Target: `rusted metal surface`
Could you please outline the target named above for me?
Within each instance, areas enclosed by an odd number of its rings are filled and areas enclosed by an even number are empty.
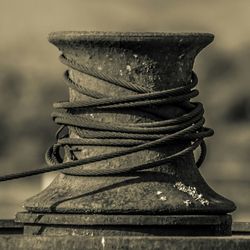
[[[226,214],[235,210],[235,205],[212,190],[201,176],[195,164],[193,153],[183,158],[156,168],[143,171],[139,173],[112,177],[74,176],[74,169],[65,170],[57,176],[50,186],[40,193],[25,202],[25,208],[31,213],[43,213],[86,214],[105,214],[111,217],[115,214],[160,215],[197,215]],[[213,35],[209,34],[126,33],[61,32],[60,32],[51,34],[49,40],[55,45],[69,58],[80,64],[93,68],[108,75],[130,81],[154,91],[163,90],[187,84],[190,80],[194,60],[199,51],[209,44],[213,39]],[[103,169],[139,165],[148,160],[160,159],[183,148],[185,144],[180,142],[115,158],[85,165],[84,169]],[[136,123],[155,121],[159,118],[137,110],[131,110],[124,112],[90,112],[86,115],[96,120],[105,122]],[[99,92],[118,97],[131,94],[129,90],[117,86],[111,85],[104,81],[74,70],[70,68],[70,77],[77,83]],[[118,147],[96,146],[85,146],[76,152],[78,159],[118,150]],[[156,108],[173,118],[185,112],[179,105],[165,105]],[[70,88],[70,101],[88,100],[87,96],[82,95]],[[231,219],[228,219],[225,234],[229,233]],[[81,174],[82,167],[78,166],[76,171]],[[69,135],[73,138],[77,136],[72,131]]]

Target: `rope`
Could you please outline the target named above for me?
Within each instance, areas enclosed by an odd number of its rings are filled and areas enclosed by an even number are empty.
[[[82,86],[74,82],[71,78],[68,69],[64,75],[65,81],[68,86],[81,94],[88,96],[90,99],[86,101],[60,102],[53,104],[56,111],[52,113],[52,118],[57,124],[61,125],[56,134],[57,142],[48,149],[45,156],[48,166],[23,172],[0,176],[0,182],[59,170],[70,169],[72,175],[87,175],[100,176],[126,174],[155,167],[182,157],[198,148],[200,145],[201,151],[200,156],[196,164],[199,168],[205,159],[206,152],[205,137],[213,136],[213,130],[209,128],[204,127],[205,120],[203,117],[204,112],[202,104],[198,102],[190,102],[191,98],[195,97],[199,94],[198,90],[192,90],[197,85],[198,80],[194,72],[189,83],[183,86],[161,91],[151,91],[137,84],[114,78],[94,69],[79,64],[61,54],[60,60],[65,64],[75,70],[97,78],[131,91],[133,94],[122,97],[110,97]],[[141,151],[181,141],[185,143],[185,148],[162,159],[146,162],[142,165],[111,169],[94,169],[88,170],[83,168],[79,171],[77,167],[92,163],[124,156]],[[83,115],[84,113],[107,110],[111,112],[121,112],[128,110],[135,109],[150,113],[160,118],[160,121],[156,121],[141,123],[131,123],[127,124],[102,122],[95,120]],[[85,145],[114,146],[123,147],[123,149],[113,152],[95,156],[88,157],[84,159],[78,159],[74,153],[75,147]],[[163,104],[173,104],[185,108],[185,114],[169,119],[160,106]],[[80,138],[70,138],[68,130],[65,134],[65,129],[74,131]],[[83,114],[77,114],[78,109]],[[68,158],[66,163],[64,158]]]

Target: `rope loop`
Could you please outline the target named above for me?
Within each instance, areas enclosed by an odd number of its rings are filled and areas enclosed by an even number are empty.
[[[194,89],[198,82],[197,75],[193,72],[192,73],[190,82],[182,86],[160,91],[151,91],[137,84],[114,78],[95,69],[79,64],[71,59],[66,58],[65,55],[60,55],[61,62],[73,69],[80,72],[97,78],[128,90],[133,94],[127,96],[117,97],[111,97],[84,87],[72,80],[68,70],[64,73],[64,78],[67,85],[79,93],[88,96],[89,100],[84,101],[64,102],[59,102],[54,104],[55,112],[52,113],[52,118],[60,127],[56,134],[56,138],[57,142],[48,149],[45,156],[48,166],[23,172],[0,176],[0,181],[3,181],[25,177],[53,171],[61,170],[70,168],[75,170],[72,174],[102,176],[109,175],[125,174],[152,168],[168,162],[173,161],[190,153],[199,147],[201,148],[200,156],[196,163],[198,169],[202,164],[206,155],[206,145],[203,138],[212,136],[214,132],[212,129],[204,127],[205,119],[203,118],[204,110],[202,104],[198,102],[190,102],[190,100],[199,94],[198,90]],[[99,170],[81,170],[80,174],[77,172],[77,167],[92,163],[119,157],[165,145],[178,141],[187,142],[185,148],[162,159],[150,162],[146,162],[142,165],[111,169]],[[86,112],[93,111],[99,112],[105,110],[117,112],[131,109],[136,109],[153,114],[161,119],[157,121],[130,124],[101,122],[82,115]],[[74,153],[76,149],[85,145],[114,146],[122,147],[122,149],[117,151],[100,155],[88,157],[83,159],[78,159]],[[169,118],[159,106],[164,105],[178,105],[184,109],[186,113],[174,118]],[[77,138],[70,138],[69,133],[69,129],[79,136]],[[83,113],[75,112],[80,109]],[[65,158],[69,159],[65,162]]]
[[[125,173],[154,167],[160,163],[172,161],[183,156],[201,146],[201,153],[196,165],[200,167],[205,158],[206,148],[204,138],[212,135],[214,130],[203,127],[205,120],[203,117],[204,112],[202,104],[198,102],[189,102],[191,98],[195,97],[199,94],[198,90],[193,89],[197,84],[199,80],[193,71],[190,82],[182,86],[161,91],[150,91],[144,87],[138,85],[121,79],[116,79],[94,69],[91,69],[61,55],[60,58],[61,62],[73,69],[80,72],[97,78],[131,91],[133,94],[121,97],[111,97],[84,87],[73,81],[68,70],[64,74],[65,81],[69,87],[82,94],[91,98],[86,101],[60,102],[53,104],[56,111],[52,113],[52,118],[56,123],[64,127],[68,127],[80,138],[70,138],[69,135],[56,141],[66,153],[65,146],[69,147],[89,145],[110,146],[121,146],[127,148],[111,153],[97,156],[98,161],[122,156],[174,142],[179,141],[187,141],[189,146],[184,149],[157,162],[155,161],[148,165],[147,163],[139,167],[130,167],[119,169],[91,170],[81,170],[80,174],[75,167],[72,174],[87,175],[108,175]],[[160,115],[164,118],[158,121],[132,124],[100,122],[81,114],[77,114],[76,110],[80,109],[82,113],[90,111],[93,112],[101,110],[111,110],[116,112],[122,109],[138,109],[158,115],[156,106],[169,104],[186,105],[186,113],[178,117],[170,119]],[[53,151],[53,147],[48,152],[46,156],[47,164],[54,166],[64,163],[58,150]]]

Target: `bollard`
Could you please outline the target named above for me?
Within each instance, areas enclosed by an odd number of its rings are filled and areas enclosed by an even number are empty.
[[[197,166],[203,161],[203,154],[196,164],[193,152],[199,145],[205,150],[204,138],[212,135],[211,130],[202,127],[204,122],[202,117],[203,109],[201,104],[189,101],[199,93],[194,89],[197,79],[192,70],[195,56],[213,40],[213,35],[205,33],[172,34],[168,33],[56,32],[49,35],[49,41],[62,51],[61,61],[69,67],[65,74],[65,80],[69,87],[69,102],[56,103],[55,112],[52,116],[56,123],[63,125],[57,136],[58,142],[49,150],[47,161],[52,165],[58,163],[90,158],[95,160],[62,170],[49,186],[39,194],[26,200],[24,206],[27,211],[18,213],[15,221],[24,223],[24,234],[37,235],[124,236],[203,235],[214,236],[231,235],[231,216],[227,214],[235,210],[234,203],[221,196],[211,189],[200,174]],[[108,156],[102,159],[103,154]],[[61,155],[62,148],[65,153]]]

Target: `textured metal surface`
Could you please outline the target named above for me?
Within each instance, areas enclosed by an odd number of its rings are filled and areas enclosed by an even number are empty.
[[[83,166],[77,166],[77,176],[74,168],[62,171],[47,188],[40,193],[26,201],[24,205],[29,214],[24,214],[16,219],[24,222],[24,234],[47,235],[118,236],[169,235],[231,235],[231,217],[225,215],[235,209],[235,205],[212,190],[201,176],[195,164],[194,155],[190,153],[181,158],[149,170],[144,170],[139,173],[123,174],[119,176],[84,176]],[[214,37],[210,34],[119,33],[64,32],[51,34],[49,40],[60,49],[67,58],[87,67],[97,70],[107,75],[134,83],[153,91],[159,91],[185,85],[190,81],[194,60],[199,51],[211,42]],[[84,169],[109,169],[140,165],[150,160],[158,160],[181,150],[187,146],[187,142],[178,141],[167,145],[85,165]],[[100,122],[129,123],[151,122],[161,120],[157,115],[137,109],[125,109],[118,112],[104,111],[83,112],[85,116]],[[69,76],[76,83],[112,97],[119,97],[129,95],[131,91],[72,69],[69,69]],[[75,153],[78,159],[116,151],[122,148],[117,146],[80,146]],[[185,113],[184,109],[178,105],[164,105],[151,108],[162,113],[170,119]],[[74,89],[70,89],[70,101],[86,101],[90,97],[78,93]],[[154,241],[148,244],[147,249],[163,242]],[[139,246],[138,242],[132,240],[124,245]],[[70,138],[76,138],[77,134],[70,130]],[[121,224],[121,220],[128,220],[126,225]],[[42,213],[49,213],[45,217]],[[92,221],[93,225],[86,223]]]
[[[158,214],[214,214],[230,212],[232,209],[232,203],[224,199],[209,188],[200,176],[198,170],[189,168],[188,166],[184,166],[179,171],[178,175],[158,173],[150,171],[146,174],[141,174],[141,176],[117,177],[83,177],[60,174],[53,182],[50,186],[30,200],[25,203],[25,208],[32,212],[89,213],[101,213],[108,214],[117,213]],[[177,178],[197,189],[200,194],[210,202],[208,206],[203,205],[199,200],[195,200],[190,194],[179,190],[174,186]],[[189,206],[184,202],[188,200],[192,201]],[[171,167],[173,172],[176,171],[176,167]],[[187,169],[191,171],[186,173]]]
[[[74,173],[73,169],[66,170],[56,178],[50,186],[41,193],[25,202],[25,206],[28,211],[38,212],[83,213],[104,213],[171,214],[212,214],[232,212],[235,208],[234,204],[214,192],[205,182],[194,164],[193,154],[189,154],[184,158],[138,174],[115,177],[85,177],[69,175]],[[133,82],[152,90],[161,90],[186,84],[190,80],[194,59],[198,52],[213,40],[213,36],[209,34],[125,33],[62,32],[51,34],[49,40],[54,44],[69,58],[80,64],[96,69],[111,76]],[[146,150],[128,155],[87,165],[84,169],[121,168],[127,166],[139,165],[148,160],[159,159],[184,147],[183,142],[150,150]],[[109,122],[132,123],[154,121],[159,119],[153,115],[135,110],[128,110],[123,112],[100,112],[88,113],[89,117],[101,121]],[[70,76],[75,82],[96,91],[114,96],[130,95],[130,91],[107,83],[101,80],[81,73],[71,68]],[[76,152],[78,159],[118,150],[120,147],[84,146],[80,151]],[[175,117],[185,111],[178,106],[165,105],[157,108],[170,117]],[[200,199],[195,199],[190,192],[186,192],[177,188],[176,184],[181,182],[184,186],[195,188],[197,195],[202,195],[209,203],[202,203]],[[70,88],[70,101],[86,100],[90,97],[79,94]],[[77,169],[79,174],[82,168],[80,165]],[[71,137],[77,136],[72,132]]]
[[[50,224],[77,225],[107,225],[111,224],[118,225],[191,225],[189,226],[202,224],[205,225],[216,225],[221,224],[228,220],[231,221],[231,215],[218,216],[220,215],[199,215],[201,216],[193,215],[130,215],[112,215],[114,216],[95,214],[96,215],[70,214],[38,214],[22,212],[17,214],[16,218],[16,222],[27,223],[36,223],[50,225]]]
[[[227,235],[231,235],[231,225],[232,221],[231,216],[227,215],[222,216],[204,215],[171,215],[167,216],[147,215],[95,215],[69,214],[46,214],[18,213],[15,220],[24,224],[24,234],[39,235],[47,235],[51,236],[56,235],[71,235],[94,236],[152,236],[175,235],[179,236],[184,235],[208,236]]]

